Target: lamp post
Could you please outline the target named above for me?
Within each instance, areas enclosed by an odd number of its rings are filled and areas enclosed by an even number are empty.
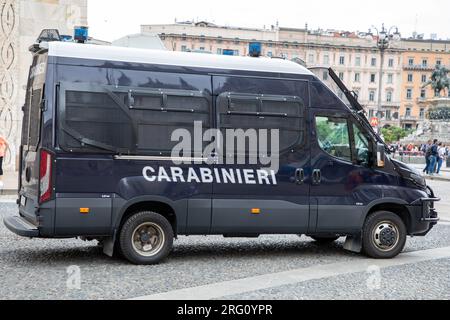
[[[376,31],[377,35],[377,48],[379,49],[381,58],[380,61],[379,82],[378,95],[376,115],[380,120],[382,113],[382,106],[383,72],[384,63],[385,55],[385,51],[389,48],[392,41],[396,41],[400,40],[401,36],[399,32],[397,27],[393,26],[387,30],[383,22],[381,30],[380,30],[374,26],[371,27]],[[376,130],[379,134],[381,131],[381,121],[378,121],[377,130]],[[369,35],[372,36],[371,30],[369,30]],[[395,28],[395,32],[391,32],[394,30]]]

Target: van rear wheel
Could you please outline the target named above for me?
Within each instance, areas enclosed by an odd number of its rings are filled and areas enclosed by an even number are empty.
[[[381,211],[371,214],[367,219],[363,228],[363,252],[370,257],[377,259],[388,259],[393,258],[402,252],[406,243],[407,232],[405,224],[399,216],[391,212],[385,211]]]
[[[174,234],[171,226],[167,219],[159,214],[152,212],[139,212],[129,217],[125,222],[120,232],[119,243],[121,252],[126,259],[135,264],[142,265],[148,265],[157,264],[168,256],[172,248]]]

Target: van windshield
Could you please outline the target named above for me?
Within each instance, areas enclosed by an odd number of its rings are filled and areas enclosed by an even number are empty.
[[[347,98],[344,91],[340,88],[330,75],[330,71],[328,68],[322,67],[316,67],[308,69],[312,72],[334,93],[349,107],[351,108],[353,107],[349,100]]]

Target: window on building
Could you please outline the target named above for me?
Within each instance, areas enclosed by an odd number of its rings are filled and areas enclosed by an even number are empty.
[[[221,36],[220,35],[217,39],[217,43],[219,43],[219,44],[223,42],[223,40]]]
[[[325,81],[329,80],[328,79],[329,72],[328,71],[324,71],[323,74],[323,80]]]
[[[386,120],[390,120],[392,119],[391,114],[391,110],[386,110],[385,112],[385,116]]]
[[[312,64],[313,62],[314,64],[314,54],[309,54],[308,57],[308,62]]]
[[[340,56],[339,60],[339,64],[342,65],[346,64],[345,63],[345,57],[344,56]]]
[[[393,74],[388,74],[387,77],[387,83],[389,84],[393,84]]]
[[[186,33],[183,33],[182,36],[182,40],[185,41],[187,40],[187,36]]]
[[[239,50],[234,50],[234,54],[235,56],[239,56],[240,53]]]
[[[422,65],[423,67],[427,67],[428,65],[428,60],[427,59],[423,59],[422,61]]]
[[[268,57],[272,57],[273,55],[272,51],[268,51],[267,54]]]
[[[205,51],[205,47],[200,47],[199,50],[201,51]]]
[[[412,111],[411,107],[407,107],[405,113],[405,117],[411,117],[411,109]]]
[[[344,80],[344,73],[343,72],[339,72],[339,78],[340,80]]]
[[[413,99],[412,98],[412,89],[407,89],[406,98],[409,100]]]
[[[375,117],[374,116],[374,110],[372,109],[370,109],[368,115],[369,113],[369,118]]]
[[[421,89],[421,92],[420,97],[423,99],[427,98],[426,97],[426,90],[425,89]]]
[[[355,59],[355,66],[361,66],[361,57],[359,56],[358,55]]]
[[[442,63],[442,61],[441,60],[437,60],[436,63],[436,65],[440,66]]]
[[[371,90],[369,93],[369,101],[374,102],[375,100],[375,91]]]
[[[413,82],[413,74],[408,74],[407,77],[407,81],[409,82]]]
[[[187,52],[187,46],[186,45],[182,45],[181,47],[181,51],[185,52],[186,50]]]
[[[419,116],[421,120],[422,118],[422,121],[425,117],[425,109],[424,108],[420,108],[420,111]]]
[[[360,73],[355,73],[354,81],[358,83],[360,82]]]
[[[409,58],[408,60],[408,64],[409,66],[413,66],[414,64],[414,58]]]
[[[327,54],[325,55],[324,56],[323,63],[326,65],[330,64],[329,63],[329,55]]]
[[[377,65],[377,59],[375,58],[371,58],[371,66],[374,67]]]
[[[394,67],[394,59],[392,58],[391,57],[388,61],[388,67],[390,67],[390,68]]]
[[[376,81],[376,74],[371,74],[370,77],[370,81],[371,83],[375,83]]]
[[[223,49],[221,48],[217,48],[217,53],[218,55],[222,55],[223,53]]]
[[[387,91],[386,96],[386,101],[388,102],[392,102],[392,98],[393,94],[392,91]]]

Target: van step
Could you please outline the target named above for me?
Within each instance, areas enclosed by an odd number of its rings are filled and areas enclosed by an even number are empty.
[[[12,232],[20,236],[32,238],[37,237],[39,236],[39,232],[38,228],[26,220],[22,217],[18,216],[11,216],[13,217],[8,217],[4,219],[4,225]]]

